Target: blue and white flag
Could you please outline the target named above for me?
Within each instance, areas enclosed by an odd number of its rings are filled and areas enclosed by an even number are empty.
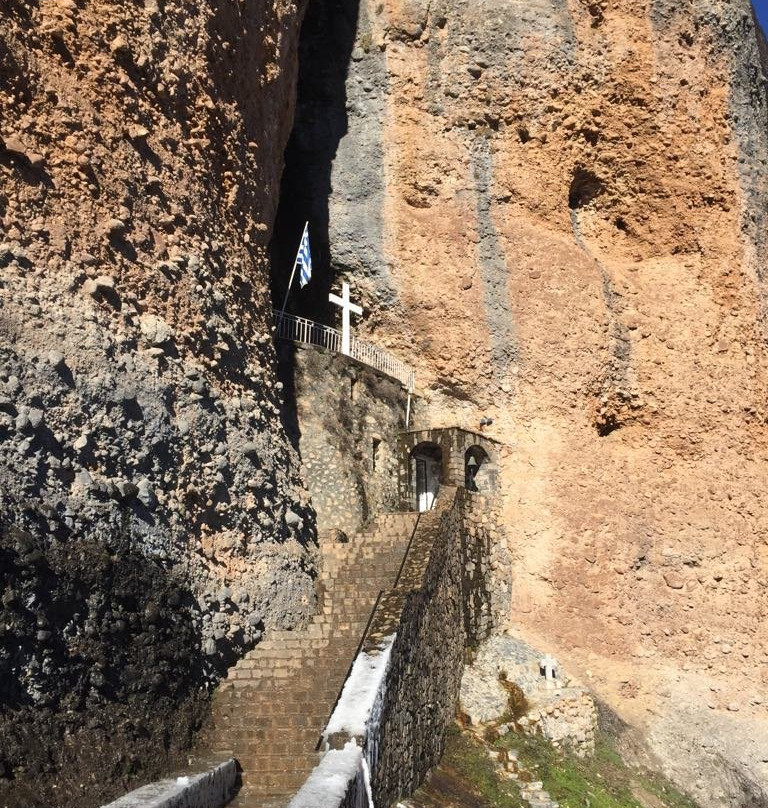
[[[308,225],[305,226],[297,254],[296,261],[300,268],[300,287],[304,287],[311,279],[312,267],[312,263],[308,230]]]

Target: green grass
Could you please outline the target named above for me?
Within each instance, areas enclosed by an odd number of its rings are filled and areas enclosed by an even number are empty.
[[[655,773],[635,770],[624,763],[609,736],[599,733],[594,755],[583,759],[571,753],[558,751],[544,738],[524,736],[512,733],[494,742],[498,749],[517,749],[521,763],[543,782],[544,787],[563,808],[663,808],[697,808],[696,804],[678,791],[663,777]]]
[[[488,748],[468,732],[463,731],[455,724],[449,731],[445,751],[440,766],[444,771],[455,773],[461,781],[480,797],[488,808],[524,808],[524,804],[520,799],[517,786],[511,782],[500,779],[496,772],[494,762],[488,757]]]
[[[532,737],[511,732],[499,738],[495,732],[489,732],[483,742],[472,733],[454,725],[449,732],[443,757],[438,767],[411,799],[411,804],[417,808],[436,808],[449,804],[458,808],[523,808],[528,804],[521,801],[517,784],[502,778],[488,753],[489,749],[517,751],[520,762],[535,779],[541,780],[552,799],[557,800],[563,808],[697,808],[696,804],[678,791],[662,776],[654,772],[636,769],[624,763],[610,735],[599,732],[594,755],[584,758],[555,749],[550,742],[540,736]]]

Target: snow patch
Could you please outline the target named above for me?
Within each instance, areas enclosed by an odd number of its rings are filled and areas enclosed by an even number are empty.
[[[356,658],[349,676],[343,688],[342,693],[323,734],[326,739],[335,733],[344,732],[353,737],[360,737],[364,735],[378,694],[383,684],[396,634],[384,638],[377,654],[362,652]]]
[[[372,789],[371,772],[367,759],[364,755],[361,762],[364,782],[369,808],[375,808]]]
[[[288,808],[337,808],[346,795],[350,784],[357,776],[362,764],[362,749],[353,741],[348,741],[342,750],[331,750],[327,752],[289,804]]]
[[[357,780],[359,789],[364,787],[369,808],[373,806],[369,763],[354,738],[363,739],[370,726],[378,721],[391,653],[396,634],[392,634],[383,640],[377,652],[360,652],[354,662],[337,704],[323,734],[326,742],[331,735],[343,732],[350,738],[342,749],[328,750],[299,791],[290,802],[288,808],[337,808],[347,795],[352,784]]]

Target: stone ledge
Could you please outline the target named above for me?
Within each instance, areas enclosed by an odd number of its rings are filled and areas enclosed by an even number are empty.
[[[290,802],[288,808],[337,808],[343,804],[353,784],[362,779],[363,751],[354,740],[350,740],[340,749],[333,749],[328,751]]]
[[[133,791],[102,807],[104,808],[221,808],[228,803],[233,795],[237,774],[235,759],[230,759],[209,770],[201,773],[170,778],[147,785]]]

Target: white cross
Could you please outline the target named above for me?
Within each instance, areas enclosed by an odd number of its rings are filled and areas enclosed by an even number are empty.
[[[342,286],[342,296],[340,297],[334,294],[329,294],[329,301],[342,308],[342,339],[341,352],[348,357],[351,353],[350,312],[354,313],[361,316],[364,310],[359,306],[350,302],[350,295],[349,284],[343,281]]]

